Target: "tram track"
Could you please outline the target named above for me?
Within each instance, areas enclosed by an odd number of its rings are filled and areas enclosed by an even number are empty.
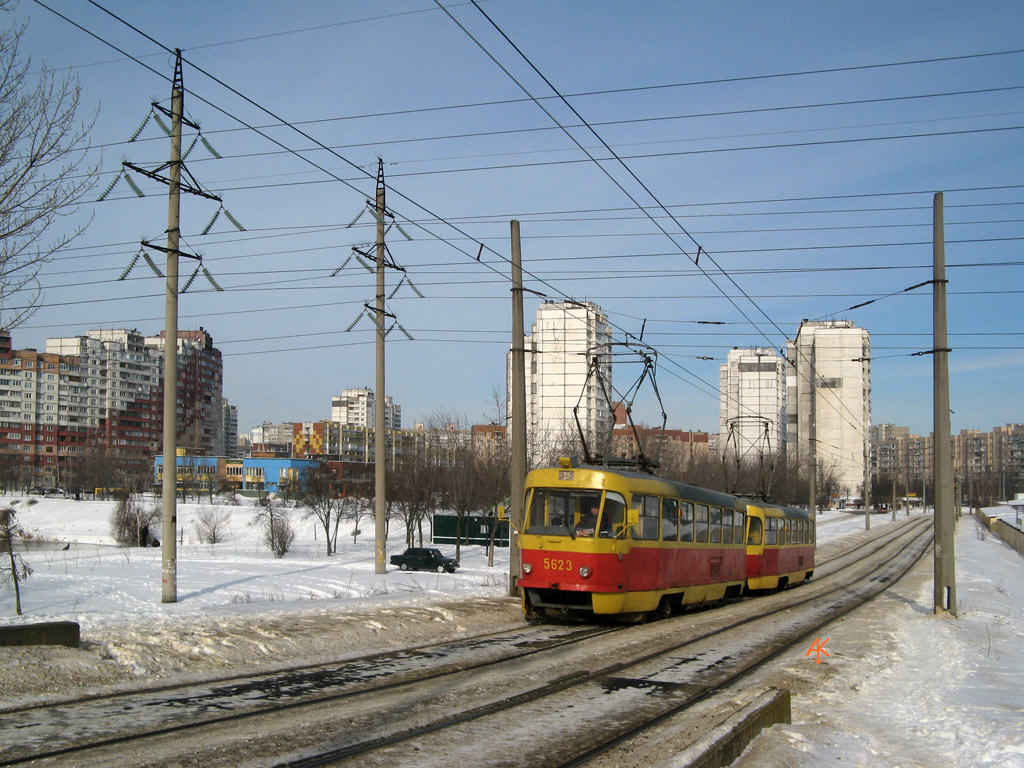
[[[316,766],[357,764],[361,766],[394,765],[403,759],[395,748],[418,741],[417,766],[448,765],[452,756],[443,747],[431,748],[434,737],[443,732],[445,743],[488,743],[482,731],[493,734],[497,729],[484,722],[500,714],[516,725],[531,720],[508,712],[528,706],[536,713],[538,703],[560,695],[564,705],[548,703],[539,719],[554,723],[558,738],[544,747],[543,753],[525,753],[512,742],[507,753],[498,747],[484,761],[469,761],[468,765],[513,766],[526,764],[562,768],[581,765],[736,682],[784,652],[800,638],[856,608],[878,594],[919,560],[932,536],[927,520],[906,526],[897,536],[889,536],[883,548],[896,547],[896,557],[912,554],[896,573],[877,576],[874,588],[861,598],[846,597],[841,607],[823,606],[817,621],[806,622],[793,631],[781,634],[771,643],[761,643],[743,659],[723,657],[699,649],[720,640],[728,633],[740,633],[758,625],[771,625],[780,611],[752,615],[667,648],[663,646],[632,659],[589,672],[568,675],[515,697],[451,717],[444,722],[336,749],[311,757],[276,764],[275,768],[312,768]],[[575,694],[584,699],[621,692],[633,704],[632,708],[616,706],[594,728],[577,721],[558,728],[557,714],[573,708],[566,694]],[[841,583],[796,600],[784,600],[794,593],[779,593],[767,599],[783,598],[783,611],[790,611],[850,592],[850,584]],[[663,671],[668,656],[668,668],[695,665],[699,680],[661,680],[656,673],[641,671],[648,667]],[[636,715],[624,724],[608,725],[627,708]],[[655,707],[637,707],[637,698],[655,700]],[[450,733],[463,724],[476,725],[476,731]],[[596,735],[600,733],[597,745],[582,744]],[[661,628],[672,620],[652,625]],[[590,695],[580,689],[590,687]]]
[[[740,632],[757,621],[769,621],[779,611],[791,611],[849,589],[844,583],[831,587],[826,583],[848,569],[863,570],[863,561],[886,548],[913,546],[903,540],[918,541],[927,522],[920,518],[839,552],[821,563],[814,582],[778,594],[733,604],[755,614],[722,625],[723,613],[710,611],[685,615],[689,637],[685,642],[668,642],[675,619],[642,627],[555,627],[557,636],[523,653],[451,662],[440,645],[417,649],[424,652],[424,662],[437,662],[435,669],[416,673],[382,669],[387,653],[336,664],[358,663],[378,668],[369,680],[343,685],[338,692],[305,700],[278,700],[271,706],[181,723],[172,727],[115,736],[19,756],[0,755],[0,764],[16,764],[36,759],[41,766],[73,757],[75,765],[102,765],[129,748],[140,751],[133,764],[221,765],[238,763],[236,731],[254,729],[262,731],[248,747],[265,753],[307,752],[316,739],[337,745],[318,754],[277,763],[294,768],[332,764],[357,757],[362,765],[403,763],[396,751],[428,739],[462,739],[443,736],[457,726],[472,728],[512,710],[596,686],[604,696],[611,690],[662,690],[663,683],[636,675],[635,670],[670,653],[700,660],[694,649],[701,643],[713,643],[727,632]],[[318,738],[293,738],[285,727],[265,725],[266,720],[304,718],[327,724]],[[518,689],[513,684],[498,697],[481,696],[480,689],[495,688],[480,682],[500,678],[527,682]],[[182,739],[205,744],[200,756],[169,759]],[[529,632],[547,628],[525,627],[519,635],[508,634],[512,648],[540,640]],[[621,653],[621,661],[596,667],[586,661],[611,650]],[[685,708],[726,683],[717,683],[701,695],[695,688]],[[577,765],[578,755],[559,761],[540,760],[542,765]],[[457,642],[481,647],[492,634]],[[530,681],[549,677],[552,666],[560,673],[533,686]],[[123,708],[124,698],[112,697],[108,703]],[[693,688],[687,684],[667,686],[674,691]],[[465,706],[450,703],[457,696],[468,701]],[[416,763],[423,763],[424,750],[421,746]],[[781,653],[789,645],[783,642],[773,654]],[[166,690],[160,693],[164,700],[174,701]],[[10,714],[0,715],[0,729]],[[342,732],[331,718],[341,718]],[[777,609],[762,616],[762,607]],[[207,702],[213,709],[227,705]],[[831,621],[837,614],[831,613],[822,621]],[[744,667],[764,663],[760,658]],[[617,738],[631,738],[625,730]],[[477,764],[501,764],[487,760]],[[506,764],[521,764],[517,758]]]
[[[523,657],[613,631],[610,627],[525,627],[486,633],[457,640],[380,653],[328,664],[302,665],[262,675],[238,675],[193,683],[160,686],[130,693],[114,693],[10,709],[0,715],[0,767],[71,755],[98,748],[124,745],[146,738],[180,733],[210,725],[229,724],[293,708],[309,706],[444,676],[493,664],[512,655]],[[69,724],[78,721],[82,730],[102,721],[105,729],[120,734],[111,736],[79,736]],[[147,728],[146,721],[159,708],[173,724]],[[31,750],[36,742],[51,745],[44,750]],[[226,715],[224,710],[245,708]]]

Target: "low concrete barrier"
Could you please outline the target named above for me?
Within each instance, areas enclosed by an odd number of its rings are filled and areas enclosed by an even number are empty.
[[[1021,554],[1024,555],[1024,533],[1012,526],[997,518],[990,518],[978,508],[976,515],[980,521],[1002,540]]]
[[[58,645],[76,648],[80,647],[80,626],[77,622],[65,621],[55,621],[35,624],[0,626],[0,646]]]
[[[731,764],[763,729],[775,724],[791,722],[791,697],[788,689],[774,689],[763,694],[685,750],[664,764],[659,768],[722,768]]]

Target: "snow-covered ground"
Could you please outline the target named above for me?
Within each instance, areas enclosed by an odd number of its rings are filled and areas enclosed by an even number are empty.
[[[60,695],[81,687],[132,683],[157,677],[269,666],[424,641],[433,633],[448,634],[498,626],[519,620],[514,602],[507,600],[507,550],[497,550],[492,568],[483,547],[462,547],[460,570],[454,574],[390,572],[375,575],[372,524],[353,542],[350,526],[339,538],[339,553],[327,558],[321,532],[298,509],[290,512],[298,535],[290,553],[274,559],[252,522],[255,508],[248,501],[220,507],[231,514],[227,541],[214,545],[199,544],[195,524],[201,505],[179,504],[178,603],[161,603],[160,550],[112,547],[109,519],[114,503],[16,497],[19,523],[37,539],[70,543],[69,549],[49,548],[24,553],[34,572],[22,586],[23,617],[15,616],[13,590],[0,591],[0,624],[74,619],[82,625],[83,650],[0,648],[0,688],[8,701]],[[829,626],[820,665],[798,653],[765,669],[765,685],[784,685],[793,691],[793,724],[771,728],[753,743],[736,765],[809,767],[827,764],[866,766],[1024,766],[1024,559],[992,535],[982,535],[971,517],[959,523],[956,545],[958,620],[933,617],[930,556],[883,598]],[[819,543],[863,532],[863,515],[829,511],[819,517]],[[404,550],[403,531],[390,531],[389,554]],[[889,524],[889,515],[874,515],[873,530]]]
[[[373,520],[363,520],[361,535],[353,542],[352,525],[343,523],[337,542],[339,552],[327,558],[322,529],[314,518],[305,517],[302,509],[288,510],[297,537],[286,557],[275,558],[263,540],[260,528],[252,523],[257,507],[252,499],[238,498],[239,505],[215,504],[217,510],[230,514],[226,541],[213,545],[200,543],[196,525],[199,512],[211,504],[178,503],[177,603],[161,603],[161,548],[120,548],[111,536],[109,518],[114,509],[114,502],[37,498],[34,503],[16,496],[17,523],[36,540],[71,544],[71,549],[52,548],[24,553],[34,572],[22,586],[23,617],[14,618],[13,593],[0,594],[0,613],[6,621],[76,620],[86,629],[126,622],[158,622],[190,616],[254,611],[244,606],[259,605],[266,609],[324,607],[323,601],[346,608],[401,604],[441,597],[489,596],[507,593],[507,552],[498,552],[493,569],[487,567],[487,553],[480,547],[462,548],[461,568],[454,575],[391,570],[385,575],[374,574]],[[404,551],[404,530],[391,531],[388,555]],[[441,548],[453,555],[454,546]]]

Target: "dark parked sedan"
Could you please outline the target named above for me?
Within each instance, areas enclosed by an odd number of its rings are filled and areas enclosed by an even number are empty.
[[[403,554],[391,556],[390,561],[392,565],[396,565],[402,570],[428,570],[452,573],[460,566],[459,562],[453,558],[444,556],[437,548],[408,548]]]

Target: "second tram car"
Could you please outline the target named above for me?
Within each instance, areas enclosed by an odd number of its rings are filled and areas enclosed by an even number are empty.
[[[747,502],[748,519],[747,538],[747,589],[752,591],[781,589],[810,579],[813,575],[815,543],[815,525],[810,513],[805,510],[755,502]]]
[[[813,520],[802,510],[744,501],[732,495],[632,471],[599,466],[581,466],[564,456],[558,466],[530,471],[526,481],[525,515],[520,533],[521,573],[519,581],[525,614],[529,617],[557,613],[608,615],[639,618],[649,614],[666,615],[675,610],[739,596],[744,590],[782,587],[810,577],[813,567]],[[751,545],[751,527],[766,534]],[[756,583],[749,583],[753,568]]]

